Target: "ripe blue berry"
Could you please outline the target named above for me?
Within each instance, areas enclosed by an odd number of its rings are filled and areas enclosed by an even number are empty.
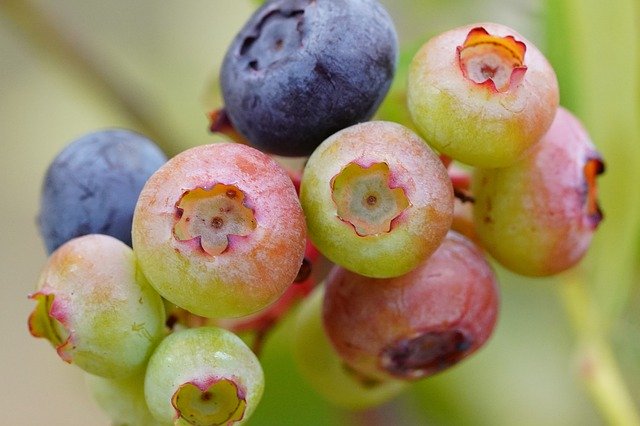
[[[307,156],[327,137],[341,129],[370,118],[374,113],[387,92],[394,74],[397,55],[397,37],[393,23],[384,8],[376,0],[274,0],[258,9],[235,38],[225,57],[220,76],[226,111],[235,128],[257,148],[276,154],[290,156]]]
[[[49,254],[65,242],[75,237],[95,233],[110,235],[131,246],[131,228],[133,213],[138,196],[146,180],[166,161],[166,157],[154,143],[142,135],[127,130],[117,129],[107,129],[85,135],[70,144],[60,152],[48,168],[42,189],[40,211],[38,219],[42,236]]]

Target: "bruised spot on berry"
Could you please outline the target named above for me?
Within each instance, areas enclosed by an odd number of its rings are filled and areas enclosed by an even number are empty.
[[[30,315],[28,321],[29,330],[32,336],[47,339],[57,351],[60,357],[65,361],[71,363],[71,355],[67,352],[70,348],[70,333],[63,325],[61,316],[54,305],[55,299],[54,294],[48,294],[41,292],[37,292],[29,296],[29,298],[36,301],[36,306]]]
[[[223,379],[214,382],[207,387],[202,387],[190,382],[182,384],[174,394],[171,401],[177,413],[177,418],[195,426],[207,426],[230,425],[239,421],[243,418],[246,407],[246,400],[234,381]]]
[[[375,163],[368,167],[363,167],[353,162],[346,166],[331,180],[332,198],[336,206],[339,219],[352,225],[359,236],[367,236],[390,232],[393,220],[397,218],[411,204],[402,188],[392,188],[389,183],[390,177],[390,169],[386,163]]]
[[[603,213],[599,205],[596,180],[597,176],[603,174],[605,170],[605,165],[601,157],[597,154],[592,154],[586,161],[583,170],[586,186],[586,199],[585,201],[586,213],[592,229],[596,229],[604,217]]]
[[[176,204],[176,210],[180,213],[173,229],[174,236],[179,241],[191,241],[197,238],[204,252],[213,256],[221,254],[228,248],[228,235],[248,236],[257,226],[253,211],[244,205],[244,193],[233,185],[227,185],[218,183],[209,189],[197,188],[184,192],[180,199]]]
[[[522,42],[516,40],[513,36],[500,37],[489,34],[483,27],[476,27],[469,32],[462,46],[457,47],[459,65],[464,76],[475,83],[485,85],[498,92],[506,92],[520,82],[524,76],[527,68],[524,64],[524,58],[527,46]]]
[[[440,332],[427,332],[412,338],[401,339],[383,349],[380,355],[380,363],[382,368],[392,375],[405,379],[418,379],[438,372],[454,364],[464,357],[466,352],[471,348],[473,342],[469,337],[459,330]]]

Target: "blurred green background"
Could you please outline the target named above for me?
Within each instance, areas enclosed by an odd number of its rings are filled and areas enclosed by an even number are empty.
[[[561,83],[561,102],[582,118],[608,163],[607,175],[601,179],[600,191],[606,218],[587,258],[577,270],[553,279],[521,279],[500,269],[502,300],[499,324],[486,349],[449,371],[416,384],[409,392],[373,411],[351,413],[332,407],[315,394],[298,375],[289,352],[290,322],[285,321],[268,340],[263,357],[267,382],[265,396],[250,425],[567,425],[634,424],[640,398],[639,222],[640,200],[636,186],[640,178],[638,28],[640,13],[636,0],[606,2],[561,0],[555,1],[388,0],[384,2],[396,23],[406,55],[431,36],[455,26],[486,20],[507,24],[540,46],[556,68]],[[0,134],[3,208],[1,212],[2,320],[2,425],[108,425],[109,421],[87,394],[81,372],[59,360],[47,342],[30,337],[25,322],[34,304],[28,299],[46,256],[35,225],[41,181],[48,163],[70,140],[97,128],[120,126],[136,129],[154,138],[171,155],[187,148],[217,140],[208,133],[206,112],[220,105],[216,78],[226,46],[257,4],[248,0],[127,1],[67,0],[0,0]]]

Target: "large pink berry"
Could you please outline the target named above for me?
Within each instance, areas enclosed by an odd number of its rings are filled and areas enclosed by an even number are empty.
[[[592,143],[587,132],[577,118],[564,108],[559,108],[551,128],[538,144],[532,148],[526,157],[512,166],[500,169],[476,170],[473,181],[473,190],[476,201],[474,209],[474,219],[478,236],[484,248],[503,265],[514,272],[530,276],[544,276],[556,274],[573,266],[583,257],[591,243],[592,235],[603,217],[597,199],[596,176],[604,171],[604,163]]]
[[[304,257],[306,236],[305,221],[294,186],[286,172],[273,159],[253,148],[233,143],[223,143],[195,147],[180,154],[169,161],[148,180],[137,203],[133,224],[133,247],[142,269],[151,283],[164,298],[195,314],[207,317],[236,317],[251,314],[274,302],[296,278]]]
[[[364,277],[340,268],[334,269],[327,280],[323,311],[324,327],[333,345],[346,364],[366,376],[382,380],[393,378],[413,380],[432,375],[459,362],[480,348],[490,336],[495,326],[498,308],[498,291],[495,275],[479,249],[468,239],[454,232],[450,232],[436,252],[418,267],[406,275],[389,279],[376,279]]]
[[[509,27],[491,23],[483,23],[464,26],[448,31],[429,40],[416,54],[409,68],[407,96],[409,110],[419,132],[433,148],[459,161],[475,166],[488,168],[508,166],[518,160],[526,150],[540,139],[551,125],[559,100],[558,83],[553,69],[535,45]]]

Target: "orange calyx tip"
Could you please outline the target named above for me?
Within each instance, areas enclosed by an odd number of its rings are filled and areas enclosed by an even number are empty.
[[[53,294],[40,291],[27,296],[31,299],[36,301],[36,306],[28,318],[28,325],[31,335],[38,338],[44,338],[48,340],[56,350],[61,358],[67,363],[71,363],[72,359],[68,350],[71,345],[71,336],[62,323],[63,317],[58,311],[54,293]]]
[[[224,135],[231,139],[234,142],[245,145],[250,145],[249,141],[236,130],[224,108],[219,108],[208,113],[209,123],[209,131],[212,133],[219,133]]]
[[[246,405],[244,393],[238,387],[234,381],[227,379],[220,379],[208,385],[200,386],[190,382],[182,384],[174,394],[171,401],[177,413],[177,420],[181,419],[192,426],[214,426],[231,425],[241,420],[244,416]]]
[[[602,159],[597,155],[588,157],[584,166],[583,171],[587,187],[586,198],[586,212],[591,228],[596,229],[604,217],[604,215],[599,205],[596,180],[597,176],[603,174],[605,170],[605,165]]]
[[[368,167],[364,167],[352,161],[342,169],[331,181],[332,198],[335,204],[338,218],[344,222],[352,225],[356,233],[361,237],[381,234],[391,232],[392,222],[400,216],[405,209],[409,207],[410,203],[403,189],[391,187],[390,182],[390,168],[385,162],[375,163]]]
[[[229,236],[248,236],[257,226],[253,210],[244,205],[245,194],[235,186],[218,183],[208,189],[199,187],[184,192],[176,204],[177,214],[178,219],[174,226],[173,231],[175,238],[179,241],[198,241],[201,249],[207,254],[212,256],[219,255],[226,251],[229,245]]]
[[[497,92],[507,92],[522,81],[527,68],[524,64],[524,59],[526,51],[526,45],[522,42],[518,41],[512,36],[499,37],[490,34],[482,27],[477,27],[470,30],[462,46],[457,47],[458,61],[464,77],[480,85],[484,85]]]

